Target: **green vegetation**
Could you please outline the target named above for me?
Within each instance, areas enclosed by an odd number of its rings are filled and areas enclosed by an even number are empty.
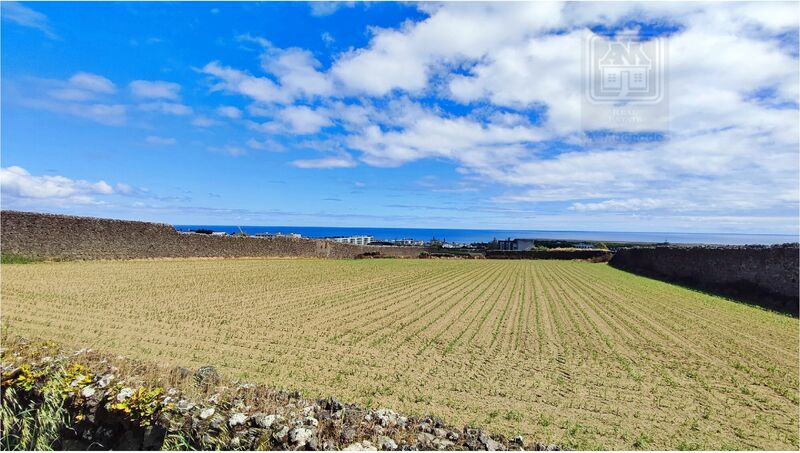
[[[38,258],[28,257],[20,255],[10,254],[2,254],[0,257],[0,264],[28,264],[43,261]]]

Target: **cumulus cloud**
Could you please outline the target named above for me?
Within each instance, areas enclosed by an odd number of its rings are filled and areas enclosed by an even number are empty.
[[[31,175],[26,169],[16,166],[0,168],[0,191],[2,195],[4,205],[12,207],[21,207],[46,204],[62,205],[77,204],[98,204],[97,196],[110,195],[115,193],[114,188],[104,181],[91,182],[84,180],[76,180],[61,176],[39,176]]]
[[[294,97],[299,96],[309,97],[314,96],[325,96],[333,94],[333,83],[328,75],[318,70],[320,64],[309,51],[297,48],[283,49],[268,48],[262,55],[262,65],[265,71],[276,76],[279,80],[282,89],[290,92]]]
[[[242,117],[242,111],[236,107],[230,106],[222,106],[217,109],[217,114],[224,117],[231,119],[237,119]]]
[[[179,93],[181,86],[176,83],[161,81],[155,81],[137,80],[130,83],[129,87],[133,95],[138,98],[155,99],[160,99],[158,98],[173,100],[178,99]]]
[[[252,129],[269,134],[307,135],[321,132],[332,135],[343,147],[333,152],[322,150],[322,158],[292,162],[301,168],[348,167],[360,162],[375,166],[396,166],[424,159],[449,160],[461,174],[494,184],[504,192],[490,200],[496,203],[562,203],[564,210],[596,213],[639,213],[721,218],[720,212],[748,214],[766,219],[776,212],[796,214],[798,195],[798,59],[796,43],[800,22],[796,5],[788,3],[751,4],[651,3],[451,3],[418,5],[425,17],[393,28],[371,28],[368,45],[335,55],[327,69],[307,49],[277,49],[268,40],[247,35],[239,39],[259,45],[262,76],[210,62],[203,70],[213,79],[212,89],[243,95],[252,102],[247,112],[269,119],[263,123],[248,123]],[[644,33],[652,27],[666,30],[668,107],[636,122],[607,126],[607,117],[617,106],[610,105],[588,112],[583,103],[583,49],[597,25],[607,31]],[[601,141],[592,134],[608,133],[611,140]],[[322,13],[329,6],[317,4]]]
[[[224,91],[244,95],[261,102],[287,102],[289,99],[288,93],[283,92],[273,81],[265,77],[259,77],[253,76],[243,71],[238,70],[222,65],[219,62],[215,61],[209,63],[201,69],[201,72],[216,77],[214,78],[218,81],[211,86],[212,91]]]

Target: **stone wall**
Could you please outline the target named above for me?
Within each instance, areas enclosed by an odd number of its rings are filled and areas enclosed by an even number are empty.
[[[260,237],[220,236],[177,232],[171,225],[142,222],[11,211],[1,211],[0,216],[0,246],[3,254],[13,254],[33,257],[63,259],[119,259],[175,257],[306,257],[351,258],[364,253],[379,252],[381,256],[402,257],[417,257],[425,249],[420,247],[357,246],[321,240],[276,237],[264,238]]]
[[[542,259],[565,260],[590,260],[600,262],[607,262],[612,256],[611,252],[604,250],[542,250],[520,251],[504,251],[495,250],[486,252],[486,258],[491,259]]]
[[[688,286],[694,288],[729,297],[736,298],[768,308],[797,315],[799,299],[798,278],[800,271],[800,250],[796,244],[770,247],[749,246],[743,247],[663,247],[622,249],[615,254],[609,264],[619,269]]]

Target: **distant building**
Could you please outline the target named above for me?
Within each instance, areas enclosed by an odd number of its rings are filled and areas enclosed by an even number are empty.
[[[396,245],[403,246],[421,246],[424,244],[423,241],[419,240],[415,240],[410,238],[405,238],[403,239],[395,240],[392,242]]]
[[[364,235],[364,236],[335,237],[327,238],[329,240],[339,243],[354,245],[367,245],[373,241],[373,236]]]
[[[594,249],[595,247],[595,245],[591,243],[581,242],[583,243],[577,243],[573,245],[574,248],[585,249]]]
[[[527,251],[532,250],[535,246],[535,241],[532,239],[522,239],[518,238],[514,239],[509,238],[506,240],[501,240],[497,241],[499,250],[508,251]]]

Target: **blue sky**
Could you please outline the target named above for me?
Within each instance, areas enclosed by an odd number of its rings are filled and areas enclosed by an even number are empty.
[[[796,233],[798,229],[798,6],[792,3],[732,4],[534,3],[530,4],[294,3],[7,3],[2,4],[2,208],[158,221],[181,224],[233,224],[719,232]],[[627,33],[664,43],[665,101],[651,108],[625,104],[590,106],[583,100],[587,41]],[[634,112],[636,123],[608,121],[619,110]]]

